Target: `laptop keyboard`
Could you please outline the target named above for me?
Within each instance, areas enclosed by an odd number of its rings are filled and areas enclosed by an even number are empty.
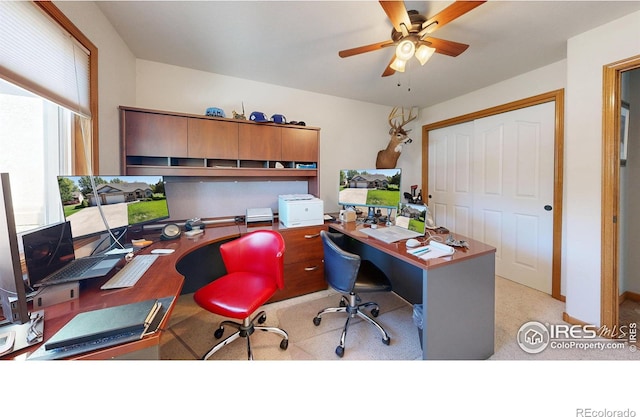
[[[43,279],[35,285],[36,287],[61,283],[77,281],[79,276],[95,265],[97,263],[103,259],[101,258],[90,258],[85,258],[77,259],[61,269]]]

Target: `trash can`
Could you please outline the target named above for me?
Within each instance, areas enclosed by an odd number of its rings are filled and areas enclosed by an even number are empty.
[[[421,349],[425,349],[423,347],[423,304],[415,304],[413,308],[413,320],[418,329],[419,341],[420,341]]]

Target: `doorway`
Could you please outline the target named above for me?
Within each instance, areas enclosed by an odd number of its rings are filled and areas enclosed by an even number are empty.
[[[640,55],[616,62],[605,66],[603,70],[603,123],[602,198],[602,241],[609,244],[602,244],[601,262],[601,325],[607,329],[619,329],[619,318],[620,286],[619,288],[621,249],[620,245],[621,187],[620,129],[621,125],[620,121],[622,105],[622,76],[625,72],[640,69]]]
[[[564,297],[561,293],[561,263],[562,219],[563,163],[564,121],[564,90],[557,90],[551,92],[461,116],[422,126],[422,161],[429,161],[429,132],[434,130],[512,111],[550,102],[555,102],[554,150],[553,185],[553,205],[552,218],[553,228],[551,270],[552,277],[551,290],[551,296],[564,302]],[[429,170],[428,163],[422,163],[422,185],[426,195],[431,194],[428,188],[429,182]]]

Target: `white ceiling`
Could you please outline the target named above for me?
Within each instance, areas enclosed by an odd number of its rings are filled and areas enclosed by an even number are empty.
[[[393,47],[346,58],[339,58],[338,51],[390,39],[392,26],[378,1],[96,1],[98,5],[137,58],[272,84],[379,104],[427,107],[566,58],[566,41],[571,37],[640,9],[640,1],[489,1],[431,34],[435,37],[468,44],[470,48],[456,58],[435,54],[422,68],[414,58],[406,72],[383,78],[382,73],[393,54]],[[449,5],[451,1],[407,1],[406,6],[430,17]]]

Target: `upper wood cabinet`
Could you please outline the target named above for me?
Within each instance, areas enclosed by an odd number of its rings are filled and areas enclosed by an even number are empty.
[[[282,158],[282,143],[281,134],[282,128],[272,125],[268,125],[256,123],[254,124],[241,124],[239,127],[239,159],[244,160],[263,160],[280,161]]]
[[[317,131],[296,129],[282,129],[282,159],[286,160],[305,161],[310,162],[317,161],[319,150],[319,140]]]
[[[187,118],[178,116],[146,113],[138,112],[129,112],[123,123],[126,134],[126,142],[125,151],[127,155],[152,156],[164,156],[187,157],[188,153],[187,140],[188,129],[187,124]]]
[[[202,115],[185,114],[120,106],[121,158],[122,173],[130,175],[207,176],[257,178],[291,178],[307,180],[310,194],[319,195],[319,128],[269,123],[257,123],[251,121],[209,117]]]
[[[190,118],[188,121],[188,156],[192,158],[238,159],[239,154],[238,127],[237,123],[216,120],[194,119]]]

